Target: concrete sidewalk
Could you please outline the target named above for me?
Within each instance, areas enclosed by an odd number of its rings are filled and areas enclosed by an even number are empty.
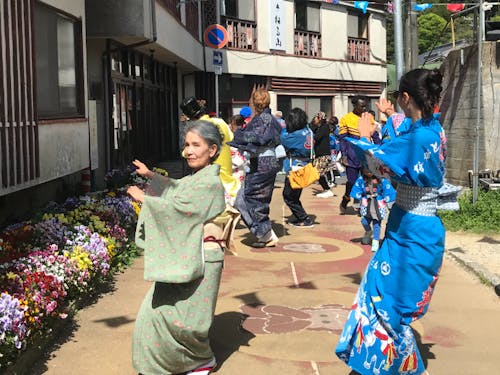
[[[355,213],[340,216],[338,206],[345,186],[334,187],[335,197],[325,199],[314,197],[320,185],[314,185],[304,190],[302,201],[307,211],[315,220],[314,228],[296,228],[287,224],[286,219],[290,214],[281,197],[282,183],[277,182],[271,207],[273,226],[280,239],[278,247],[266,249],[253,249],[249,245],[254,239],[242,225],[238,227],[236,235],[236,255],[227,255],[211,339],[218,363],[215,373],[222,375],[273,374],[350,374],[350,370],[336,358],[333,352],[365,267],[372,255],[369,246],[362,246],[359,241],[364,232]],[[483,280],[493,284],[498,283],[500,272],[500,237],[486,237],[448,232],[446,243],[447,250],[442,272],[428,315],[413,325],[421,344],[421,351],[431,374],[493,374],[500,366],[496,333],[500,332],[500,301],[491,287],[483,284],[476,274]],[[135,374],[131,364],[131,341],[135,316],[150,284],[142,279],[143,261],[140,257],[126,272],[117,276],[113,291],[102,296],[97,303],[80,311],[75,318],[75,325],[52,350],[46,352],[44,360],[27,374]],[[456,260],[465,265],[466,270]]]

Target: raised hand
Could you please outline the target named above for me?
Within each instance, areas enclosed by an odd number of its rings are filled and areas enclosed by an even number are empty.
[[[375,122],[373,121],[373,117],[370,113],[366,112],[365,112],[363,113],[362,113],[361,117],[358,123],[358,129],[361,138],[367,138],[371,140],[371,137],[373,133],[377,130],[377,126]]]
[[[385,114],[388,117],[392,115],[395,111],[395,110],[394,106],[390,100],[381,97],[379,100],[375,103],[377,108],[380,112]]]
[[[132,162],[135,167],[137,168],[136,171],[138,174],[144,177],[150,178],[153,177],[154,173],[150,170],[149,169],[145,164],[140,161],[136,159]]]
[[[136,186],[130,186],[127,190],[127,192],[133,199],[142,203],[144,200],[145,193],[141,189]]]

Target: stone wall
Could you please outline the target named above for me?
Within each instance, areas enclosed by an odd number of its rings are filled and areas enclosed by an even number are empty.
[[[463,49],[452,51],[441,67],[444,77],[441,107],[442,116],[441,120],[446,132],[448,143],[447,178],[449,182],[465,186],[468,185],[468,170],[473,169],[473,163],[477,109],[477,46],[472,46]],[[482,103],[480,108],[479,141],[479,170],[488,169],[495,171],[500,170],[500,42],[484,42],[483,47],[482,59],[483,63],[482,74]]]

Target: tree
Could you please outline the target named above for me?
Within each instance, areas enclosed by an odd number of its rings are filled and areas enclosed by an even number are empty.
[[[391,13],[386,19],[386,39],[387,47],[386,58],[388,63],[393,64],[395,61],[394,39],[394,26],[393,17]]]
[[[433,13],[427,13],[418,17],[417,24],[418,22],[418,45],[420,54],[429,51],[435,44],[438,45],[449,42],[449,33],[444,30],[447,22],[443,17]]]

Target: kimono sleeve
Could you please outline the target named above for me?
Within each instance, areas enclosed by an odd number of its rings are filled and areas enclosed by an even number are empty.
[[[383,198],[386,203],[394,202],[396,198],[396,192],[390,181],[387,179],[382,179],[381,183],[381,187],[382,189],[381,194]]]
[[[203,180],[193,181],[193,183],[180,185],[173,193],[172,199],[170,199],[172,207],[178,214],[192,218],[203,223],[219,215],[225,209],[224,192],[223,186],[218,176],[214,176]]]
[[[365,190],[365,185],[364,180],[362,176],[359,176],[356,180],[351,190],[350,195],[352,198],[360,200],[363,195]]]
[[[368,142],[362,139],[347,139],[352,143],[357,156],[362,163],[379,178],[391,178],[399,182],[410,185],[439,187],[442,183],[444,168],[439,159],[440,142],[439,135],[432,130],[420,128],[419,130],[401,135],[392,140],[381,145],[376,145]]]
[[[153,196],[161,196],[165,190],[166,189],[170,186],[171,186],[176,182],[168,177],[155,173],[153,177],[151,179],[147,190],[147,194]]]

